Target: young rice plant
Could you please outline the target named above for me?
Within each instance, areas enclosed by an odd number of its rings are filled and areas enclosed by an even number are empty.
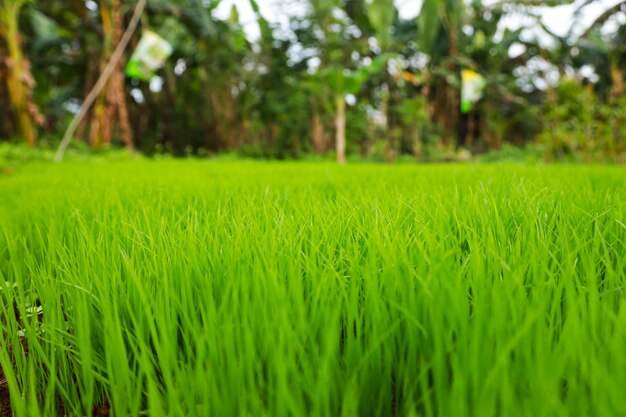
[[[55,166],[34,163],[0,179],[0,399],[9,393],[13,416],[86,416],[106,402],[113,416],[489,416],[626,416],[626,299],[626,172],[622,167],[574,166],[387,166],[187,161],[71,162]]]

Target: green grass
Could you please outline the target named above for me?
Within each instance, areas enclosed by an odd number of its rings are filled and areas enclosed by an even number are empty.
[[[336,166],[328,164],[216,163],[201,161],[133,161],[28,166],[0,179],[0,239],[1,317],[0,361],[10,389],[15,416],[52,416],[59,398],[70,416],[90,415],[92,406],[109,397],[114,416],[615,416],[626,415],[626,302],[623,291],[626,278],[626,172],[623,167],[579,166]]]

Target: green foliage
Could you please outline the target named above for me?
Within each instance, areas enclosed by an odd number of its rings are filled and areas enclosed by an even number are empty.
[[[320,74],[325,83],[329,86],[331,90],[338,94],[357,94],[367,80],[385,67],[389,59],[394,56],[390,54],[385,54],[375,57],[369,65],[365,65],[353,71],[340,67],[329,67],[322,70]]]
[[[418,19],[418,42],[422,51],[429,54],[433,48],[441,26],[441,9],[444,4],[444,0],[433,0],[429,1],[424,1]]]
[[[603,33],[601,29],[622,6],[609,7],[575,43],[571,34],[562,37],[550,32],[533,6],[554,7],[572,2],[510,0],[495,2],[448,0],[425,0],[417,19],[403,20],[392,0],[308,0],[301,3],[304,15],[292,16],[288,27],[267,21],[257,0],[248,1],[260,30],[260,40],[249,40],[237,7],[223,21],[215,17],[220,1],[149,0],[142,27],[157,32],[175,46],[173,56],[159,74],[163,88],[153,92],[148,85],[126,80],[125,93],[136,148],[150,155],[167,151],[178,156],[235,151],[264,158],[302,158],[308,151],[329,152],[333,147],[334,121],[338,97],[354,94],[358,103],[371,110],[348,116],[355,144],[348,144],[348,152],[367,155],[378,140],[387,141],[388,161],[403,155],[429,159],[429,154],[455,152],[454,148],[469,147],[474,154],[499,149],[507,142],[522,147],[540,138],[551,156],[581,160],[621,161],[623,152],[619,104],[623,96],[626,26],[621,24],[614,33]],[[20,28],[25,68],[30,67],[33,77],[22,77],[28,92],[28,109],[42,134],[60,136],[77,105],[96,80],[104,63],[102,54],[107,37],[99,9],[89,9],[83,0],[52,0],[44,2],[2,2],[2,11],[22,9]],[[551,99],[545,81],[556,90],[568,90],[567,76],[582,77],[590,72],[586,81],[593,83],[589,97],[564,104],[565,96],[556,99],[565,107],[576,106],[579,100],[595,105],[597,110],[584,114],[581,126],[569,126],[575,111],[552,109],[544,113],[544,103]],[[458,110],[459,72],[470,67],[484,75],[489,86],[473,118],[474,126],[466,126]],[[17,135],[6,86],[3,77],[0,83],[0,136],[9,137]],[[512,31],[505,26],[511,12],[524,14],[524,25]],[[545,31],[543,40],[527,36],[532,25]],[[476,126],[469,140],[458,133]],[[89,125],[80,130],[82,140],[89,138]],[[133,2],[124,5],[125,23]],[[510,51],[522,48],[522,54],[510,56]],[[576,5],[583,14],[587,1]],[[382,114],[387,125],[373,119]],[[586,143],[585,134],[598,135]],[[391,57],[395,65],[384,68]],[[0,41],[0,55],[7,47]],[[0,78],[8,73],[0,68]]]
[[[0,142],[0,177],[4,174],[12,174],[15,170],[17,168],[25,164],[38,161],[43,161],[52,162],[54,154],[52,149],[46,149],[42,147],[34,148],[24,144],[14,144],[6,142]]]
[[[553,99],[547,103],[545,114],[545,122],[548,127],[540,136],[539,140],[547,146],[547,154],[549,158],[579,161],[595,162],[604,160],[621,161],[626,160],[626,132],[624,132],[624,123],[626,116],[624,108],[626,102],[622,99],[605,102],[596,97],[591,86],[582,84],[574,79],[561,82],[553,91]]]
[[[489,151],[477,158],[477,161],[483,163],[503,163],[530,164],[543,162],[546,153],[545,146],[541,144],[530,144],[522,148],[510,145],[511,144],[504,144],[501,149]]]
[[[393,0],[369,0],[366,9],[369,22],[376,34],[383,51],[388,51],[391,46],[392,38],[391,30],[397,17],[397,12]]]
[[[16,174],[26,166],[35,163],[51,163],[54,159],[54,155],[57,144],[56,140],[49,140],[49,138],[43,138],[37,147],[30,146],[20,143],[0,142],[0,176]],[[70,160],[97,161],[114,161],[135,160],[142,159],[141,155],[135,153],[131,153],[123,149],[102,147],[104,148],[95,151],[84,144],[75,142],[68,150],[67,157]]]

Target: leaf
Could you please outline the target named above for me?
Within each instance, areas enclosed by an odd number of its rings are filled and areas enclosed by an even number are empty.
[[[587,38],[594,29],[602,27],[610,18],[623,10],[626,6],[626,1],[620,1],[620,2],[606,10],[592,22],[592,23],[583,33],[579,38]],[[576,15],[581,12],[581,9],[588,3],[584,3],[576,12]]]
[[[344,91],[346,93],[354,94],[358,93],[364,83],[368,81],[373,75],[381,71],[386,65],[389,59],[395,57],[395,54],[382,54],[375,58],[370,65],[361,68],[354,72],[349,76],[347,78]]]
[[[392,39],[390,27],[392,27],[396,16],[396,9],[393,0],[372,0],[367,6],[367,13],[371,26],[375,30],[379,43],[383,50],[387,50],[390,46]]]
[[[424,0],[422,7],[417,19],[418,21],[418,44],[424,53],[431,54],[438,33],[441,26],[440,10],[443,3],[442,0]]]
[[[30,14],[31,24],[33,30],[38,37],[48,39],[55,39],[59,37],[59,30],[58,26],[55,21],[51,19],[47,16],[37,10],[31,10],[29,14]]]
[[[270,41],[272,40],[272,32],[271,27],[268,21],[261,15],[260,8],[256,0],[249,0],[250,5],[255,14],[259,28],[261,33],[261,37],[263,40]]]

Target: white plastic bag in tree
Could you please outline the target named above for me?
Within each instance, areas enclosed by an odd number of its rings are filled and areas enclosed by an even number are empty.
[[[150,81],[157,69],[161,68],[164,64],[166,60],[171,54],[173,49],[171,44],[154,32],[148,31],[144,31],[139,42],[126,67],[126,75],[143,81]]]
[[[472,110],[473,104],[482,98],[484,89],[486,85],[486,80],[478,73],[472,70],[464,69],[461,73],[462,82],[461,99],[461,109],[462,113],[468,113]]]

